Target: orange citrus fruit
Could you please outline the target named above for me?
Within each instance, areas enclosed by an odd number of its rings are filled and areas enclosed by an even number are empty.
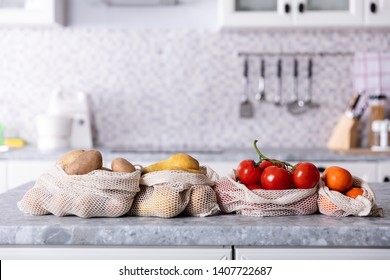
[[[330,201],[325,197],[320,195],[319,197],[318,204],[319,209],[320,213],[326,214],[330,214],[340,209],[335,205],[335,204]]]
[[[328,188],[332,190],[341,192],[343,193],[347,191],[352,188],[352,177],[351,173],[347,170],[341,167],[337,166],[331,166],[327,168],[326,168],[323,174],[323,178],[325,183]]]
[[[352,188],[345,193],[345,195],[354,199],[358,196],[361,195],[363,195],[363,191],[364,192],[362,188],[356,187],[354,187]]]

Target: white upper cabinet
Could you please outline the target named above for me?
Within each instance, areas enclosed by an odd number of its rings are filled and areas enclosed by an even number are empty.
[[[7,25],[62,25],[64,22],[64,16],[63,11],[64,0],[0,0],[0,24]]]
[[[365,8],[364,6],[365,14],[364,12],[365,19],[365,23],[369,26],[389,26],[390,24],[390,0],[367,0],[364,2]]]
[[[293,24],[299,26],[357,26],[363,24],[363,0],[330,0],[326,1],[322,0],[293,0]]]
[[[290,25],[292,21],[291,4],[291,0],[265,0],[261,1],[255,0],[219,0],[219,25],[225,27],[243,27],[266,26],[286,26]]]
[[[285,0],[219,0],[219,26],[224,27],[303,27],[360,26],[390,26],[390,0]]]

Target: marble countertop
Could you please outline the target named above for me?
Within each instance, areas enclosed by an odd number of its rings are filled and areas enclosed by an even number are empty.
[[[377,204],[385,210],[385,217],[348,217],[336,218],[318,214],[303,216],[265,217],[250,217],[231,214],[214,216],[202,218],[194,217],[178,217],[169,219],[148,217],[92,218],[86,219],[73,216],[57,217],[52,215],[38,216],[25,215],[17,209],[16,203],[34,183],[31,182],[0,195],[0,246],[9,245],[68,245],[127,246],[215,246],[221,245],[303,247],[390,247],[390,183],[371,184],[377,198]]]
[[[244,159],[256,159],[258,158],[253,148],[246,149],[232,148],[221,150],[185,150],[181,151],[175,150],[155,151],[142,149],[138,150],[115,149],[107,147],[94,147],[98,150],[102,152],[104,160],[109,161],[120,156],[125,158],[135,163],[153,162],[165,159],[174,153],[183,152],[189,153],[201,162],[227,162],[229,161],[238,162]],[[286,161],[373,161],[390,160],[390,153],[359,153],[355,154],[345,153],[337,153],[324,148],[265,148],[261,150],[268,157]],[[7,152],[0,153],[0,160],[51,160],[55,161],[69,150],[64,150],[45,152],[39,150],[33,146],[26,146],[25,148],[17,149],[11,149]]]

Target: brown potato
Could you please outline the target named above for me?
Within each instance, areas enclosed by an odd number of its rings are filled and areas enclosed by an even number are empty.
[[[72,162],[67,166],[64,168],[65,172],[69,175],[81,175],[86,174],[94,170],[102,169],[103,163],[102,155],[99,151],[95,150],[90,150],[83,153],[82,153]]]
[[[120,158],[116,158],[112,161],[111,166],[112,171],[117,172],[126,172],[131,173],[135,171],[136,169],[133,164],[132,164],[128,161],[126,159],[122,158],[118,157]]]
[[[108,168],[103,166],[101,169],[101,170],[108,171],[112,172],[112,169]]]
[[[58,162],[62,168],[65,168],[72,162],[81,154],[85,152],[85,150],[77,149],[79,150],[73,150],[65,154],[60,158]]]

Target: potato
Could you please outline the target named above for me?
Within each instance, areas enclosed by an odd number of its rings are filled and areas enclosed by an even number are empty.
[[[65,168],[72,162],[81,154],[85,152],[85,150],[77,149],[79,150],[73,150],[65,154],[60,158],[58,162],[62,168]]]
[[[120,158],[116,158],[112,161],[111,166],[112,171],[117,172],[126,172],[131,173],[135,171],[136,169],[133,164],[132,164],[128,161],[126,159],[122,158],[118,157]]]
[[[94,170],[102,169],[103,163],[102,155],[99,151],[95,150],[90,150],[82,153],[73,161],[64,168],[64,171],[69,175],[81,175],[86,174]]]
[[[112,169],[108,168],[103,166],[101,169],[102,170],[112,172]]]

